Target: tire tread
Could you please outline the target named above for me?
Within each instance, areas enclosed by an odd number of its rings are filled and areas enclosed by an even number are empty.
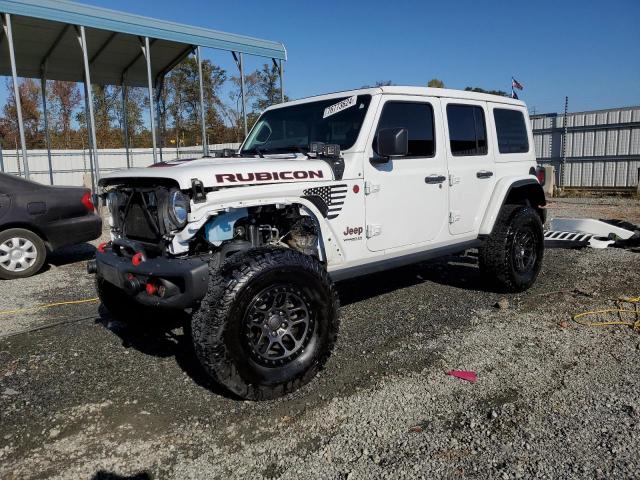
[[[509,239],[512,233],[512,225],[521,217],[530,217],[536,219],[540,232],[542,232],[542,225],[539,215],[530,207],[517,204],[507,204],[502,207],[491,233],[479,251],[479,265],[482,272],[500,289],[509,292],[516,292],[524,290],[531,284],[522,284],[512,273],[511,265],[507,254]],[[536,281],[537,271],[532,280]],[[540,255],[539,261],[543,260]]]
[[[314,258],[291,249],[275,247],[261,247],[236,254],[226,259],[218,269],[211,268],[209,285],[206,294],[199,307],[194,310],[192,320],[192,333],[195,351],[202,365],[215,381],[241,397],[252,400],[261,400],[272,399],[294,391],[310,381],[324,366],[336,342],[339,326],[339,318],[337,314],[339,306],[338,296],[326,270],[322,264]],[[224,341],[228,315],[238,295],[257,274],[270,268],[277,268],[282,264],[296,265],[316,275],[326,290],[324,294],[329,298],[332,314],[330,320],[329,337],[315,361],[313,366],[285,383],[273,386],[248,384],[242,379],[228,355]]]

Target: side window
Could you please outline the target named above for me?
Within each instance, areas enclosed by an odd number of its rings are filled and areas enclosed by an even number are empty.
[[[524,153],[529,151],[528,136],[524,117],[522,111],[496,108],[493,111],[497,134],[499,151],[501,154],[518,153]]]
[[[485,118],[483,109],[479,106],[451,104],[447,106],[447,114],[450,142],[452,155],[457,156],[487,155],[487,139]]]
[[[431,104],[425,103],[417,103],[394,101],[390,101],[385,103],[377,128],[373,146],[374,149],[377,153],[377,131],[387,128],[406,128],[408,131],[408,150],[407,157],[432,157],[435,153],[433,110]]]

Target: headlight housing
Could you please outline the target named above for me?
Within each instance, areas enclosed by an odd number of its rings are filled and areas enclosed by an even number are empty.
[[[115,227],[118,219],[118,210],[119,202],[118,193],[115,191],[111,191],[105,195],[104,200],[105,206],[107,207],[109,214],[108,222],[110,227]]]
[[[116,192],[114,191],[110,191],[112,192],[107,193],[105,197],[105,202],[106,206],[111,214],[113,215],[116,207],[117,205],[118,196]]]
[[[190,202],[188,196],[178,190],[172,190],[169,195],[168,210],[168,214],[171,225],[175,229],[182,229],[187,223]]]

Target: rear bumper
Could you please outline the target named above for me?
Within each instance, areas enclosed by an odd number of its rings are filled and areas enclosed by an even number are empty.
[[[161,307],[182,309],[192,307],[198,304],[205,295],[208,287],[209,272],[208,261],[203,258],[173,259],[160,257],[147,260],[136,266],[132,264],[131,257],[120,255],[108,247],[104,252],[96,252],[95,267],[96,275],[126,292],[133,298],[141,304]],[[149,282],[164,286],[165,292],[163,296],[156,294],[151,295],[146,292],[145,285]]]
[[[102,230],[102,220],[100,216],[95,214],[89,214],[84,216],[64,219],[49,223],[44,231],[49,249],[54,250],[65,246],[77,244],[93,240],[101,236]]]

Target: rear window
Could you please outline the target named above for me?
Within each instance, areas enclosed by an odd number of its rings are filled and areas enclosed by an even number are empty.
[[[529,151],[528,136],[523,112],[516,110],[495,108],[493,111],[497,134],[499,151],[501,154],[518,153],[524,153]]]
[[[487,139],[485,119],[483,110],[480,106],[448,104],[447,109],[447,116],[449,132],[451,152],[453,156],[475,156],[487,154]]]

